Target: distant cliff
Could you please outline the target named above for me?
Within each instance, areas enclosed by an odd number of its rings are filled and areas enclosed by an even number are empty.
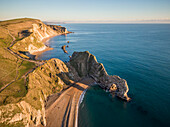
[[[54,30],[59,33],[69,33],[69,31],[66,31],[68,30],[64,27],[56,25],[46,25],[48,26]]]
[[[28,53],[32,54],[36,52],[45,50],[47,47],[48,46],[44,45],[43,40],[50,37],[63,34],[67,34],[68,32],[66,28],[64,27],[53,25],[46,25],[42,22],[39,20],[28,20],[28,21],[16,23],[18,27],[22,26],[22,29],[18,30],[17,32],[18,32],[16,36],[17,40],[17,42],[12,46],[12,50],[18,53],[19,54],[28,52]],[[9,24],[8,27],[12,27],[10,26],[14,24]]]

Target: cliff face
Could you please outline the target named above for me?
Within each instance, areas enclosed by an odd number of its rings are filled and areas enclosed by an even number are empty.
[[[36,52],[45,50],[47,48],[42,41],[47,38],[50,37],[62,34],[64,34],[68,33],[67,29],[64,27],[60,27],[53,25],[49,25],[51,26],[46,25],[39,20],[34,20],[30,26],[29,24],[29,27],[24,28],[20,31],[18,33],[18,40],[12,47],[12,49],[16,52],[20,53],[21,52],[30,52],[28,53],[32,54]],[[26,21],[25,24],[27,23]]]
[[[66,31],[68,30],[64,27],[59,26],[55,25],[46,25],[48,26],[54,30],[58,33],[68,33],[70,31]]]
[[[119,97],[127,101],[131,100],[130,99],[127,94],[127,93],[129,89],[126,80],[122,79],[118,76],[109,76],[106,71],[103,65],[103,64],[97,62],[96,57],[88,52],[88,51],[84,52],[74,52],[72,56],[70,61],[70,65],[73,66],[78,73],[81,78],[88,77],[92,77],[96,82],[97,83],[103,88],[107,90],[113,94],[115,94]]]

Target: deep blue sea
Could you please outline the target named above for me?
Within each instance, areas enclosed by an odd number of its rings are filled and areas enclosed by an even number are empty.
[[[98,61],[104,64],[107,72],[111,75],[117,75],[127,80],[129,88],[129,96],[133,99],[129,102],[125,102],[117,98],[112,98],[109,93],[106,92],[97,86],[92,87],[88,89],[82,102],[79,109],[79,127],[125,127],[166,127],[170,126],[170,24],[61,24],[69,30],[75,32],[67,35],[57,36],[47,41],[47,45],[51,46],[54,50],[45,52],[38,56],[38,59],[49,59],[54,57],[66,61],[70,60],[68,56],[75,51],[88,51],[96,56]],[[60,47],[63,45],[67,45],[67,41],[70,41],[68,49],[66,48],[69,54],[64,54]]]

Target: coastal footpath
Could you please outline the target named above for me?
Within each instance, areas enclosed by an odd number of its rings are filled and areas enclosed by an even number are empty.
[[[40,61],[32,60],[32,56],[37,52],[50,48],[45,45],[43,40],[58,35],[69,33],[66,28],[60,26],[50,25],[46,25],[39,20],[35,19],[29,19],[25,18],[23,19],[18,19],[0,22],[0,40],[1,44],[0,59],[0,65],[2,66],[0,78],[0,88],[5,88],[0,91],[0,126],[18,127],[23,126],[29,127],[30,126],[40,126],[55,127],[66,126],[73,127],[77,126],[79,101],[81,96],[88,87],[94,84],[98,84],[100,87],[126,101],[130,100],[127,94],[129,89],[126,80],[123,79],[117,76],[112,76],[108,75],[103,65],[103,64],[97,62],[96,57],[87,51],[83,52],[74,52],[69,62],[65,63],[57,58],[53,58],[47,61]],[[9,84],[7,87],[3,87]]]

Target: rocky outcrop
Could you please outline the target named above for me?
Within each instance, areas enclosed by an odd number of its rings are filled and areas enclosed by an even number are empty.
[[[56,25],[46,25],[48,26],[54,30],[58,33],[61,33],[66,34],[71,32],[67,31],[68,30],[64,27]]]
[[[130,99],[127,94],[129,90],[126,80],[123,79],[118,76],[112,76],[108,75],[103,65],[103,64],[97,62],[96,57],[88,52],[89,51],[84,51],[86,52],[74,52],[70,60],[69,65],[72,65],[70,66],[74,67],[78,74],[81,78],[88,77],[92,77],[96,82],[98,84],[103,88],[107,90],[113,94],[113,93],[117,95],[119,97],[127,101],[131,100]]]
[[[61,47],[64,53],[68,54],[67,50],[65,49],[66,47],[66,45],[64,45]]]

